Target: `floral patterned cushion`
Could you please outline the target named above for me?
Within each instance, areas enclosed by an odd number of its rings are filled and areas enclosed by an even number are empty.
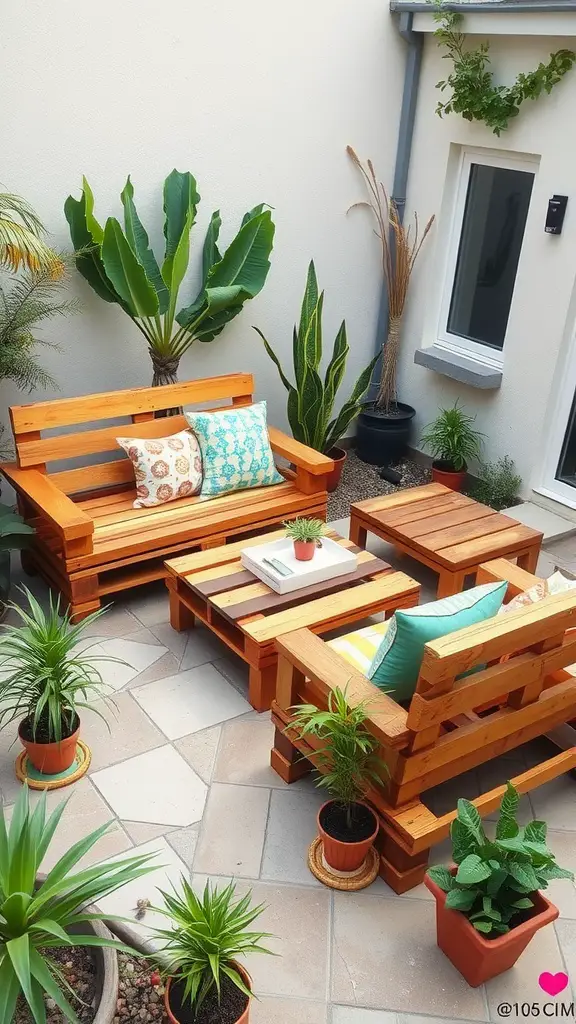
[[[237,490],[280,483],[285,480],[277,471],[268,437],[266,418],[266,401],[249,406],[212,412],[186,412],[186,417],[200,445],[203,466],[202,499]]]
[[[168,437],[141,439],[126,437],[116,437],[117,442],[126,452],[134,467],[137,494],[137,498],[134,502],[134,508],[149,507],[199,493],[202,483],[202,464],[200,448],[195,437],[188,429]]]

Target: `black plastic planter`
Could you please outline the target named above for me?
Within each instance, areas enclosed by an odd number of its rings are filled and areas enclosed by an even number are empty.
[[[368,464],[384,466],[399,460],[405,454],[410,438],[412,421],[417,411],[408,404],[398,403],[393,413],[379,410],[373,405],[366,406],[360,414],[357,421],[356,452],[359,458]]]

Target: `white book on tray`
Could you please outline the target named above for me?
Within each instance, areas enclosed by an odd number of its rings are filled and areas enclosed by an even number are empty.
[[[358,555],[328,537],[323,537],[311,560],[301,561],[295,558],[293,540],[286,538],[246,548],[241,550],[241,564],[279,594],[285,594],[353,572],[358,566]],[[273,560],[277,561],[288,571],[285,575],[274,568]]]

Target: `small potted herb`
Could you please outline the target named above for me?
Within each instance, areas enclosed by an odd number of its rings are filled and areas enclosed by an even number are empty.
[[[110,687],[104,681],[96,663],[119,660],[77,651],[78,645],[85,636],[86,629],[103,613],[103,608],[88,616],[80,624],[72,625],[68,611],[61,615],[59,597],[55,602],[51,594],[49,609],[46,613],[27,588],[22,587],[30,609],[25,610],[14,604],[10,606],[20,618],[22,625],[3,625],[4,634],[0,638],[0,660],[4,675],[0,682],[0,726],[20,719],[18,734],[33,767],[43,774],[54,775],[66,771],[74,762],[80,726],[79,710],[89,708],[102,718],[102,714],[92,705],[92,701],[109,700]]]
[[[299,705],[294,708],[294,717],[289,727],[299,733],[302,738],[309,736],[320,740],[323,745],[314,751],[313,760],[319,771],[317,785],[328,790],[333,797],[320,808],[317,821],[325,862],[336,871],[355,872],[361,870],[378,834],[379,824],[375,813],[362,799],[370,785],[380,786],[387,773],[387,767],[377,754],[379,743],[366,727],[367,703],[363,701],[353,708],[348,705],[345,691],[335,687],[329,694],[327,711],[320,710],[314,705]]]
[[[476,417],[468,416],[456,403],[451,409],[442,409],[436,419],[426,427],[421,437],[421,442],[431,453],[434,458],[432,466],[432,479],[456,491],[461,491],[464,485],[469,462],[480,458],[484,435],[472,427]]]
[[[158,911],[169,919],[171,928],[155,930],[162,946],[160,970],[167,975],[164,1000],[167,1015],[172,1024],[188,1024],[191,1020],[198,1024],[248,1024],[251,993],[251,978],[236,958],[255,952],[272,953],[260,944],[262,939],[272,937],[267,933],[246,930],[264,910],[264,905],[251,906],[252,892],[237,898],[234,882],[222,889],[206,884],[202,898],[197,896],[188,882],[182,876],[180,889],[169,893],[160,890],[165,905]]]
[[[452,852],[456,867],[450,869],[440,866],[430,868],[424,882],[437,901],[437,944],[473,988],[512,968],[538,930],[558,917],[560,911],[541,894],[551,879],[574,878],[573,873],[557,866],[554,855],[546,845],[547,825],[542,821],[531,821],[521,829],[516,819],[520,796],[509,782],[501,804],[494,840],[486,837],[478,811],[472,803],[462,799],[458,801],[458,814],[451,827]]]
[[[325,524],[322,520],[316,519],[297,518],[292,521],[284,523],[287,535],[293,540],[295,559],[302,561],[312,560],[317,547],[321,547],[321,538],[325,532]]]
[[[499,511],[518,504],[520,500],[518,496],[522,487],[522,479],[516,471],[513,460],[508,455],[497,460],[480,466],[480,477],[469,493],[477,501]]]

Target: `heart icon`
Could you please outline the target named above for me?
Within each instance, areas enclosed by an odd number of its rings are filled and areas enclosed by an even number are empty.
[[[563,972],[559,972],[555,974],[548,972],[544,972],[540,974],[538,981],[540,988],[550,996],[555,996],[564,990],[568,984],[568,975]]]

